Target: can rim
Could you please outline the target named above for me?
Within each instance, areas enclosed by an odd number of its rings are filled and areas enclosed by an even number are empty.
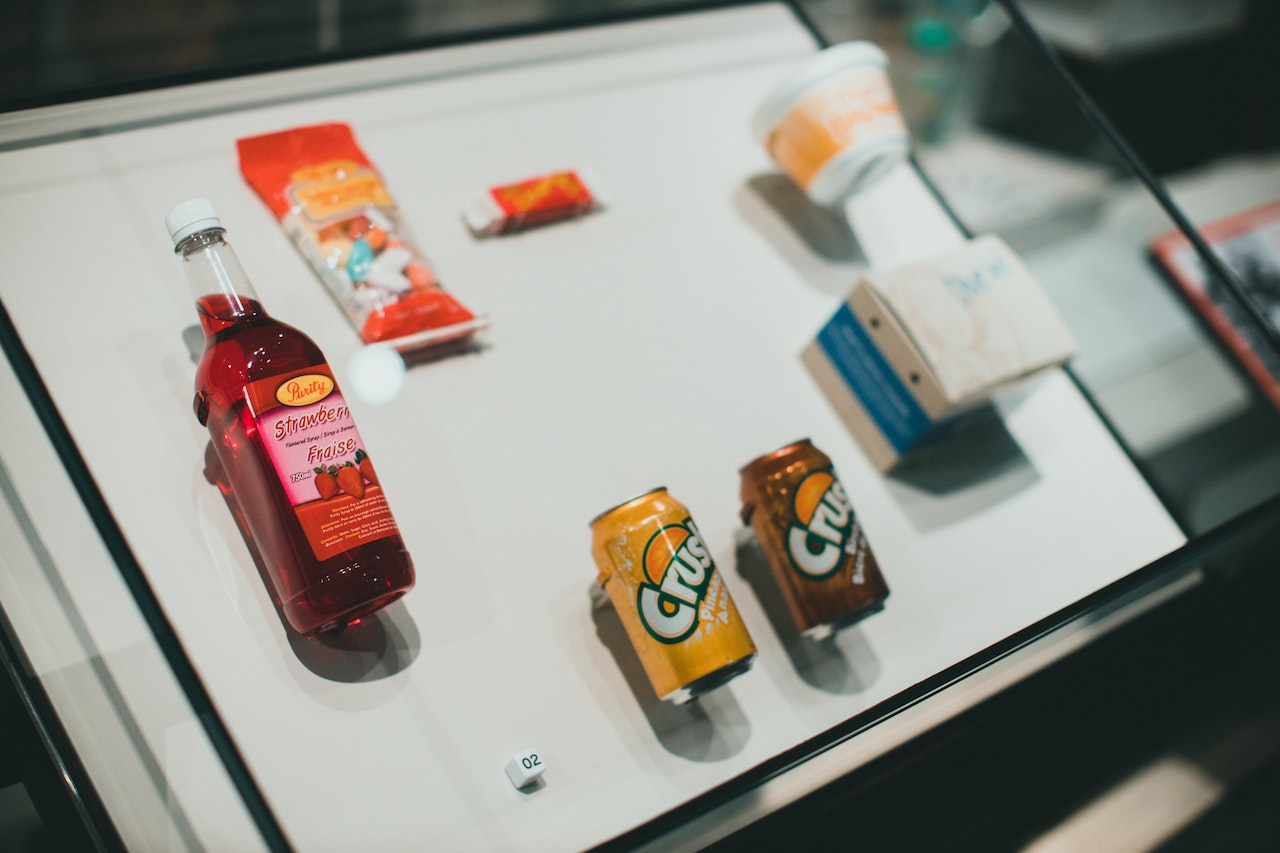
[[[588,526],[592,527],[599,521],[610,514],[626,505],[646,496],[660,492],[668,491],[666,486],[658,486],[634,495],[606,509],[595,516],[588,522]]]
[[[739,470],[739,474],[745,474],[751,469],[767,461],[777,457],[801,445],[806,444],[813,446],[811,438],[807,437],[803,437],[759,456],[742,466]]]

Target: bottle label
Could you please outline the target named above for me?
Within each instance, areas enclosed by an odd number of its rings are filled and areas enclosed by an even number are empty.
[[[399,532],[351,414],[327,364],[314,366],[250,383],[244,393],[263,444],[317,559],[326,560],[346,550]]]
[[[877,67],[859,67],[836,75],[820,83],[795,103],[771,132],[766,145],[775,159],[796,182],[808,189],[819,170],[840,153],[906,134],[906,130],[885,72]]]

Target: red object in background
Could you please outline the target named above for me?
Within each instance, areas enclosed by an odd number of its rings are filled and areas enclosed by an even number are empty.
[[[590,209],[594,204],[594,197],[575,172],[560,172],[514,184],[492,188],[489,192],[506,216],[506,226],[501,230],[510,230],[522,227],[532,227],[549,222],[578,215]]]
[[[1216,276],[1209,273],[1195,248],[1181,231],[1171,231],[1151,241],[1151,253],[1260,390],[1274,405],[1280,408],[1280,354],[1248,318],[1241,302]],[[1208,223],[1198,229],[1210,248],[1238,278],[1244,296],[1272,328],[1273,333],[1280,334],[1280,200]]]
[[[600,207],[601,201],[578,171],[561,171],[518,182],[492,187],[471,202],[463,212],[463,219],[476,236],[491,236],[509,233],[581,216]]]

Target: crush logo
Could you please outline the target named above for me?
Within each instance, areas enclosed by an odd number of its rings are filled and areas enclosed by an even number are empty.
[[[854,527],[854,514],[843,487],[829,471],[817,471],[808,475],[795,490],[793,504],[796,521],[787,531],[787,551],[794,567],[804,577],[814,580],[823,580],[833,575],[840,566],[842,558],[849,549]]]
[[[682,523],[663,526],[650,538],[644,549],[642,564],[647,581],[640,584],[637,596],[637,606],[642,624],[655,639],[664,644],[674,644],[689,638],[698,627],[700,609],[714,571],[713,563],[692,520],[686,519]]]

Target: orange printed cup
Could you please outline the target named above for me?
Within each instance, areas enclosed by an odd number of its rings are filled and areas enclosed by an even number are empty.
[[[775,162],[818,204],[834,207],[907,157],[908,135],[885,72],[886,56],[878,47],[866,42],[850,42],[822,50],[764,101],[753,118],[753,129]]]

